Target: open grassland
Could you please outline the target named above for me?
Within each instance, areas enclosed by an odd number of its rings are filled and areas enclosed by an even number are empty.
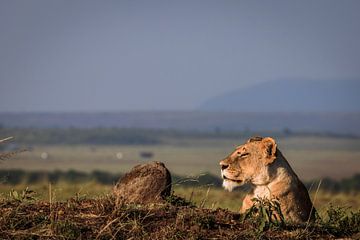
[[[208,172],[219,176],[219,169],[218,162],[232,151],[235,146],[243,143],[246,139],[227,138],[192,138],[180,137],[166,139],[166,144],[144,145],[47,145],[22,146],[30,150],[17,155],[11,159],[0,163],[1,169],[43,170],[47,171],[72,169],[89,172],[95,170],[100,170],[115,173],[128,171],[135,165],[149,161],[155,160],[164,162],[173,174],[185,176],[194,176]],[[278,144],[280,149],[300,178],[304,180],[318,179],[324,177],[329,177],[335,179],[346,178],[360,171],[360,139],[321,137],[299,137],[278,138]],[[141,157],[140,152],[149,152],[154,155],[150,158]]]
[[[75,196],[79,198],[96,198],[111,194],[112,186],[99,184],[94,182],[77,183],[58,182],[60,183],[49,185],[51,184],[43,182],[29,186],[30,185],[20,184],[15,186],[0,184],[0,198],[11,199],[12,192],[16,191],[20,195],[27,187],[36,193],[32,196],[37,200],[48,201],[52,200],[53,201],[64,201]],[[242,200],[246,192],[246,189],[242,189],[232,192],[228,192],[223,189],[210,186],[202,186],[186,187],[179,185],[174,185],[173,188],[174,194],[183,198],[195,204],[196,206],[211,209],[223,208],[237,213],[241,206]],[[360,192],[354,193],[333,193],[321,191],[317,193],[313,190],[310,194],[312,200],[320,215],[324,214],[327,208],[331,205],[349,208],[356,210],[360,209]]]
[[[104,188],[105,192],[97,194],[94,190],[103,188],[100,186],[95,186],[91,184],[80,187],[60,185],[50,187],[45,185],[38,188],[43,193],[38,197],[45,197],[45,200],[37,199],[31,191],[12,191],[11,195],[0,197],[0,239],[7,239],[334,239],[348,237],[356,239],[360,236],[360,212],[352,211],[342,208],[327,206],[320,213],[320,217],[315,224],[294,225],[286,222],[273,222],[266,218],[255,215],[247,217],[218,207],[224,207],[226,203],[231,208],[237,208],[235,205],[242,193],[238,192],[223,194],[222,190],[205,188],[188,189],[176,187],[175,194],[182,195],[197,205],[195,206],[190,202],[174,195],[170,196],[165,204],[139,205],[126,205],[115,206],[113,197],[109,194],[103,196],[110,188]],[[65,190],[68,195],[75,190],[79,191],[69,199],[62,201],[55,200],[61,197],[65,197]],[[84,193],[95,194],[90,198],[86,198]],[[259,209],[266,208],[266,205],[261,205]],[[227,202],[228,198],[232,199],[232,203]]]
[[[244,193],[241,189],[230,193],[210,185],[186,187],[174,181],[173,196],[165,204],[146,206],[134,205],[114,206],[114,200],[111,194],[113,185],[103,185],[93,181],[81,182],[58,181],[55,185],[46,181],[29,184],[22,183],[15,185],[7,184],[5,178],[0,180],[0,239],[333,239],[350,237],[356,239],[360,238],[360,193],[333,193],[321,191],[316,193],[316,180],[310,195],[320,217],[316,223],[300,226],[272,223],[264,218],[256,218],[244,219],[244,215],[238,214]],[[232,148],[245,140],[223,139],[184,139],[169,139],[168,144],[154,145],[115,146],[55,145],[41,145],[33,146],[30,151],[19,154],[0,163],[1,169],[43,170],[48,171],[73,169],[88,172],[99,170],[116,173],[129,171],[136,164],[154,160],[163,161],[172,173],[185,176],[196,176],[204,172],[208,172],[219,175],[218,161],[229,153]],[[324,176],[338,179],[348,177],[360,171],[360,140],[316,137],[279,138],[279,147],[300,177],[305,180],[320,179]],[[141,157],[141,152],[155,154],[152,158]]]

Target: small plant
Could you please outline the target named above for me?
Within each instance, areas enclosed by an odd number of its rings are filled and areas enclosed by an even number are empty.
[[[56,223],[56,231],[57,235],[62,236],[62,238],[67,239],[79,239],[79,238],[81,235],[81,225],[80,227],[78,226],[74,223],[70,221],[59,221],[57,222]]]
[[[19,202],[33,201],[36,200],[34,194],[35,196],[36,192],[32,190],[31,190],[27,187],[25,187],[27,188],[20,193],[15,190],[11,190],[9,194],[11,199],[16,201]]]
[[[194,204],[192,202],[188,201],[185,199],[181,197],[174,195],[174,192],[173,192],[167,197],[165,198],[166,202],[174,206],[187,206],[194,207]]]
[[[216,220],[213,215],[212,217],[211,215],[209,216],[199,216],[194,219],[195,222],[202,228],[208,229],[212,229],[215,228],[216,224]]]
[[[280,208],[280,202],[276,199],[271,199],[271,200],[264,198],[253,198],[252,200],[254,204],[251,208],[248,209],[244,215],[243,220],[250,219],[254,220],[255,225],[259,232],[263,232],[269,229],[274,228],[280,228],[285,226],[285,220]]]
[[[345,207],[335,207],[331,205],[327,211],[327,218],[322,224],[327,231],[336,236],[351,235],[360,232],[360,209],[356,212],[348,211],[349,209]]]

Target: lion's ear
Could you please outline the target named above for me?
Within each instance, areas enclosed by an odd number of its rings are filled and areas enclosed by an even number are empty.
[[[267,138],[263,138],[262,141],[265,150],[266,158],[266,164],[269,164],[273,162],[276,158],[277,145],[274,139],[270,137],[265,137]]]

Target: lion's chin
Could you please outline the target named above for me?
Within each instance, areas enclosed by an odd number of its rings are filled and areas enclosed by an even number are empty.
[[[228,191],[230,192],[237,187],[241,186],[243,184],[239,181],[233,181],[226,179],[224,179],[223,182],[222,186]]]

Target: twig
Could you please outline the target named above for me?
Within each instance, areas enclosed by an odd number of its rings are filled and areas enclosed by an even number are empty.
[[[322,182],[322,178],[321,180],[320,178],[319,183],[317,187],[317,189],[314,196],[314,199],[310,212],[307,222],[305,229],[305,231],[306,231],[310,223],[310,220],[314,209],[314,205],[316,201],[317,196],[320,186]]]
[[[208,196],[211,186],[208,186],[208,187],[205,198],[204,199],[200,205],[200,208],[203,208],[205,204],[208,197]]]
[[[115,222],[118,221],[118,218],[116,218],[106,224],[105,227],[102,228],[99,232],[96,238],[96,239],[100,239],[99,238],[103,232]]]
[[[11,137],[6,137],[8,138],[2,139],[1,138],[0,143],[2,143],[11,139],[13,139],[12,135]]]

